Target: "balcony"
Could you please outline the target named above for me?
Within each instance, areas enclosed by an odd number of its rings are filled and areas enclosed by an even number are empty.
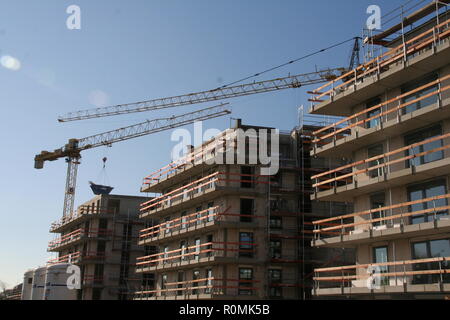
[[[343,157],[347,156],[357,149],[378,142],[381,134],[388,136],[400,135],[418,128],[424,123],[436,121],[450,116],[450,98],[442,99],[442,94],[450,90],[448,83],[450,79],[450,74],[410,91],[345,118],[333,124],[320,129],[313,132],[313,149],[310,155],[318,155],[324,157],[330,156],[335,157]],[[408,108],[421,103],[421,107],[415,111],[409,112]],[[416,95],[423,91],[425,93],[417,99]],[[435,86],[437,89],[433,90]]]
[[[266,188],[260,190],[259,185],[265,185],[270,184],[269,180],[270,176],[247,174],[215,172],[202,178],[155,198],[141,204],[141,213],[140,218],[144,218],[150,215],[154,216],[158,213],[162,212],[167,213],[194,206],[198,203],[206,201],[218,196],[217,192],[255,195],[266,191]]]
[[[158,170],[145,177],[141,188],[141,192],[160,192],[171,185],[183,180],[188,179],[192,176],[197,174],[201,174],[205,167],[208,166],[209,161],[214,159],[215,155],[215,150],[225,150],[226,145],[225,145],[227,136],[230,130],[228,130],[222,133],[222,137],[214,139],[205,145],[203,145],[200,149],[188,154],[177,161],[172,162]]]
[[[248,264],[261,263],[255,258],[257,245],[258,244],[249,242],[209,242],[202,244],[178,249],[137,258],[136,268],[136,272],[151,272],[157,270],[163,270],[178,269],[182,267],[200,266],[204,264],[210,265],[213,263],[250,263]]]
[[[386,186],[393,187],[402,185],[439,176],[450,170],[450,159],[444,151],[450,149],[450,145],[447,139],[450,137],[450,133],[438,136],[416,143],[367,159],[355,162],[311,177],[314,182],[315,193],[311,197],[312,200],[332,201],[345,201],[352,202],[354,197],[376,191],[383,190]],[[431,149],[430,144],[442,141],[442,146]],[[417,152],[417,148],[427,150],[422,152]],[[351,170],[351,173],[346,173],[342,170]]]
[[[50,232],[55,233],[63,233],[64,229],[72,227],[81,222],[89,218],[96,217],[101,218],[105,216],[112,216],[117,212],[113,209],[104,207],[90,206],[81,206],[76,210],[71,215],[63,217],[60,219],[52,223],[50,228]]]
[[[47,251],[58,251],[68,247],[77,243],[81,240],[85,239],[106,238],[110,237],[112,235],[112,231],[107,229],[95,229],[85,230],[84,228],[80,228],[76,230],[55,239],[49,242]]]
[[[424,236],[435,234],[437,229],[441,232],[450,232],[450,217],[448,214],[450,206],[441,204],[449,202],[450,194],[442,195],[393,205],[325,219],[312,222],[314,225],[314,235],[313,246],[340,247],[373,242],[374,239],[381,240],[390,240],[411,237]],[[427,217],[427,222],[415,224],[411,223],[413,217]],[[426,209],[413,211],[413,206],[423,206],[425,204],[432,207]]]
[[[259,291],[259,286],[260,281],[256,280],[219,279],[217,279],[212,277],[195,280],[174,282],[172,283],[164,283],[164,288],[162,289],[140,291],[135,293],[134,300],[183,300],[206,299],[235,299],[239,296],[246,299],[256,299]]]
[[[340,116],[350,116],[352,112],[352,106],[362,103],[369,97],[374,97],[384,92],[386,87],[395,87],[404,82],[404,79],[414,79],[448,64],[448,57],[450,49],[448,38],[450,34],[449,26],[450,19],[433,27],[419,35],[378,56],[370,61],[310,92],[313,96],[310,101],[318,104],[311,106],[310,113]]]
[[[337,267],[323,268],[315,269],[314,286],[314,295],[318,296],[335,295],[370,294],[391,294],[435,292],[450,292],[450,257],[435,257],[437,258],[420,259],[369,264],[365,264]]]
[[[256,227],[256,223],[253,222],[253,218],[262,218],[265,216],[260,216],[249,213],[250,214],[237,214],[229,212],[229,208],[225,210],[219,210],[219,206],[215,206],[201,211],[167,221],[151,227],[141,230],[139,236],[139,245],[145,245],[167,239],[173,240],[187,235],[193,232],[201,231],[205,232],[220,227],[237,227],[245,225],[248,228]],[[241,218],[249,219],[249,222],[243,222]]]
[[[104,252],[83,252],[77,251],[57,258],[48,260],[46,264],[51,265],[61,263],[70,263],[74,264],[89,263],[104,263],[107,258]]]

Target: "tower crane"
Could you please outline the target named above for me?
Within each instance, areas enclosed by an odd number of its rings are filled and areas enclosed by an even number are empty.
[[[64,122],[81,120],[141,112],[201,103],[261,93],[300,87],[307,85],[315,84],[330,81],[339,76],[344,69],[342,68],[336,68],[319,71],[280,78],[232,86],[227,86],[211,90],[177,96],[163,98],[98,108],[71,112],[58,118],[58,122]]]
[[[67,165],[67,172],[63,213],[64,217],[70,215],[73,211],[77,176],[78,166],[80,162],[82,151],[102,146],[108,146],[114,143],[139,137],[178,127],[198,121],[206,120],[223,116],[231,113],[231,110],[227,109],[228,102],[216,106],[176,116],[151,120],[114,130],[79,139],[69,139],[68,143],[63,147],[55,150],[53,152],[43,151],[39,154],[35,156],[35,163],[34,167],[37,169],[43,169],[45,161],[54,161],[61,158],[65,158]]]

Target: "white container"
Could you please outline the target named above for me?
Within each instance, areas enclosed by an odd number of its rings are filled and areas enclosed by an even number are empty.
[[[61,263],[48,266],[46,272],[45,283],[44,300],[77,300],[77,289],[68,289],[67,282],[68,278],[74,274],[70,273],[67,273],[68,267],[72,265],[68,263]]]
[[[32,291],[34,274],[35,270],[33,269],[31,269],[27,271],[24,273],[23,283],[21,300],[31,300],[32,298]]]
[[[45,279],[46,271],[47,267],[39,267],[41,268],[37,268],[34,272],[32,286],[31,296],[31,300],[43,300],[44,293]]]

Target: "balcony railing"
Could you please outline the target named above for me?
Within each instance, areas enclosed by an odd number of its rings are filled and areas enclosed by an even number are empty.
[[[48,250],[52,250],[58,248],[76,241],[81,239],[85,237],[90,238],[107,237],[111,235],[112,231],[108,229],[89,229],[87,232],[84,228],[80,228],[76,230],[64,235],[63,236],[49,242],[48,246]]]
[[[315,183],[313,185],[317,193],[322,189],[330,189],[348,185],[358,181],[358,179],[362,174],[366,179],[378,177],[385,174],[405,169],[409,166],[413,167],[433,162],[430,161],[415,165],[414,159],[423,159],[431,154],[450,149],[450,144],[443,143],[443,146],[414,154],[414,149],[430,143],[445,139],[450,137],[450,133],[438,136],[394,150],[390,152],[352,163],[311,177]],[[343,174],[341,170],[352,169],[352,173]],[[411,155],[401,156],[392,160],[392,157],[400,155],[407,152]],[[400,168],[396,168],[392,165],[404,163]]]
[[[155,185],[156,184],[163,179],[168,177],[178,172],[183,169],[186,165],[191,163],[194,164],[202,163],[207,160],[211,157],[214,157],[213,152],[214,150],[224,146],[225,144],[225,140],[223,140],[218,143],[214,143],[210,144],[203,148],[199,151],[191,153],[183,157],[177,161],[169,163],[169,164],[145,177],[143,180],[143,187]]]
[[[271,184],[268,180],[270,176],[249,174],[229,173],[216,172],[186,185],[169,192],[159,197],[154,198],[141,204],[141,208],[140,211],[143,212],[156,209],[163,206],[171,206],[171,204],[181,201],[187,201],[191,199],[202,192],[212,189],[217,186],[230,186],[239,187],[239,185],[234,185],[230,183],[243,183],[248,184],[250,188],[258,184]],[[234,179],[228,177],[232,177],[237,176],[238,178]]]
[[[382,207],[325,219],[314,221],[314,231],[315,239],[325,238],[335,236],[339,236],[357,233],[358,231],[381,230],[390,227],[409,225],[412,218],[426,215],[431,217],[435,221],[441,219],[443,214],[447,214],[450,207],[449,205],[441,205],[436,202],[443,202],[448,203],[447,199],[450,199],[450,194],[447,194],[438,196]],[[421,210],[412,210],[413,206],[423,204],[432,207]],[[359,221],[355,222],[358,217]]]
[[[316,290],[323,288],[360,288],[377,289],[386,286],[399,286],[419,284],[437,284],[450,283],[450,257],[435,257],[437,258],[420,259],[390,262],[381,263],[365,264],[337,267],[319,268],[314,270],[315,274],[314,281]]]
[[[318,88],[310,92],[314,97],[308,100],[315,102],[324,102],[323,98],[327,97],[331,98],[344,91],[350,88],[354,88],[357,84],[362,83],[367,77],[378,77],[388,71],[389,71],[391,66],[407,60],[412,57],[423,51],[431,50],[448,38],[450,34],[449,23],[450,25],[450,19],[441,23],[413,38],[384,53],[365,63]]]
[[[250,242],[210,242],[201,244],[154,254],[137,258],[136,268],[141,269],[151,267],[160,268],[169,267],[173,264],[181,264],[185,263],[194,264],[200,262],[201,259],[206,258],[215,258],[219,257],[228,258],[251,258],[255,256],[257,244]]]
[[[103,214],[114,214],[116,210],[105,207],[91,206],[80,206],[79,208],[70,215],[69,216],[65,216],[58,220],[52,223],[51,226],[50,231],[53,231],[60,227],[80,218],[80,217],[88,215]]]
[[[94,260],[105,260],[106,257],[104,252],[93,252],[95,251],[83,252],[83,253],[79,251],[72,253],[53,259],[48,260],[46,263],[50,265],[60,263],[72,263],[72,264]]]
[[[450,74],[408,92],[352,115],[337,122],[313,132],[314,137],[313,142],[315,148],[343,139],[349,136],[353,131],[360,134],[368,131],[367,125],[374,121],[380,125],[395,117],[399,118],[408,107],[426,99],[429,99],[434,96],[438,102],[442,93],[450,90],[450,85],[443,86],[444,82],[450,79]],[[403,102],[405,98],[410,98],[419,92],[433,87],[438,85],[438,89],[425,94],[420,97],[407,102]],[[380,109],[379,114],[373,115],[370,114]],[[392,108],[388,106],[393,104],[398,104]]]
[[[171,237],[174,232],[185,231],[194,226],[196,231],[200,228],[206,227],[208,223],[225,222],[239,222],[241,217],[249,219],[256,218],[264,218],[261,216],[250,214],[235,214],[228,212],[229,208],[223,212],[219,212],[219,206],[215,206],[204,210],[170,220],[148,228],[141,230],[139,236],[140,241],[156,238]]]
[[[261,282],[257,280],[227,279],[217,279],[212,277],[210,278],[206,278],[194,280],[165,283],[163,289],[147,290],[136,292],[134,298],[137,299],[154,299],[160,297],[174,298],[181,299],[203,294],[214,295],[223,295],[236,296],[255,295],[260,289],[256,286]]]

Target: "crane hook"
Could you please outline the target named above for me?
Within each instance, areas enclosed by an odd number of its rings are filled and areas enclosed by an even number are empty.
[[[107,158],[108,157],[105,157],[102,159],[103,163],[103,167],[104,169],[106,164]]]

